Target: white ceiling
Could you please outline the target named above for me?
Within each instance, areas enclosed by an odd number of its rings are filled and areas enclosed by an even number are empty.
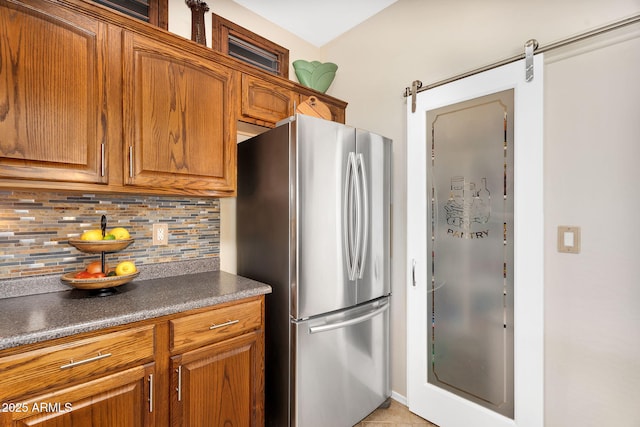
[[[320,47],[397,1],[397,0],[260,0],[233,0],[237,3],[251,10],[262,17],[287,30],[317,47]]]

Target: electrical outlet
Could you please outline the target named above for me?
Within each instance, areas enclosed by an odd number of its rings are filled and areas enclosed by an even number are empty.
[[[169,236],[168,233],[168,224],[156,223],[158,224],[153,224],[153,245],[167,245]]]

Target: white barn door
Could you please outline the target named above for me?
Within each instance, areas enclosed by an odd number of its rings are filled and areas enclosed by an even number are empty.
[[[537,54],[534,59],[534,80],[526,82],[523,60],[416,94],[416,112],[411,112],[411,102],[407,102],[407,226],[408,230],[407,339],[407,400],[410,410],[442,427],[495,426],[541,427],[543,423],[543,203],[543,57]]]

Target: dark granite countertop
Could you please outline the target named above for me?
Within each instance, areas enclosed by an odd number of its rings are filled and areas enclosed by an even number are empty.
[[[138,321],[269,293],[272,289],[267,285],[250,279],[219,271],[211,271],[172,277],[137,280],[119,287],[116,294],[104,297],[88,297],[86,291],[72,290],[0,299],[0,350],[80,333],[87,332]]]

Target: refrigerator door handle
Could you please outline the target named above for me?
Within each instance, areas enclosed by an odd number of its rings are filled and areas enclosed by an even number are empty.
[[[355,158],[357,154],[353,153],[353,160],[354,164],[353,168],[354,174],[353,189],[355,197],[354,211],[355,219],[355,235],[354,242],[355,240],[354,255],[354,268],[353,281],[360,276],[359,268],[362,239],[362,199],[360,177],[358,164],[359,159]]]
[[[344,321],[337,322],[329,324],[309,327],[309,333],[311,334],[329,331],[342,328],[364,322],[380,314],[385,311],[390,307],[388,302],[383,305],[365,314],[355,318]]]
[[[355,168],[355,153],[349,152],[347,160],[344,185],[343,216],[343,234],[345,258],[349,280],[355,280],[356,273],[354,245],[354,231],[352,226],[353,210],[353,187]]]
[[[364,221],[361,225],[361,237],[361,251],[359,255],[359,260],[357,264],[359,269],[358,278],[362,280],[364,272],[367,252],[368,241],[369,221],[368,184],[364,156],[360,153],[358,156],[358,162],[360,175],[362,182],[362,209]]]

